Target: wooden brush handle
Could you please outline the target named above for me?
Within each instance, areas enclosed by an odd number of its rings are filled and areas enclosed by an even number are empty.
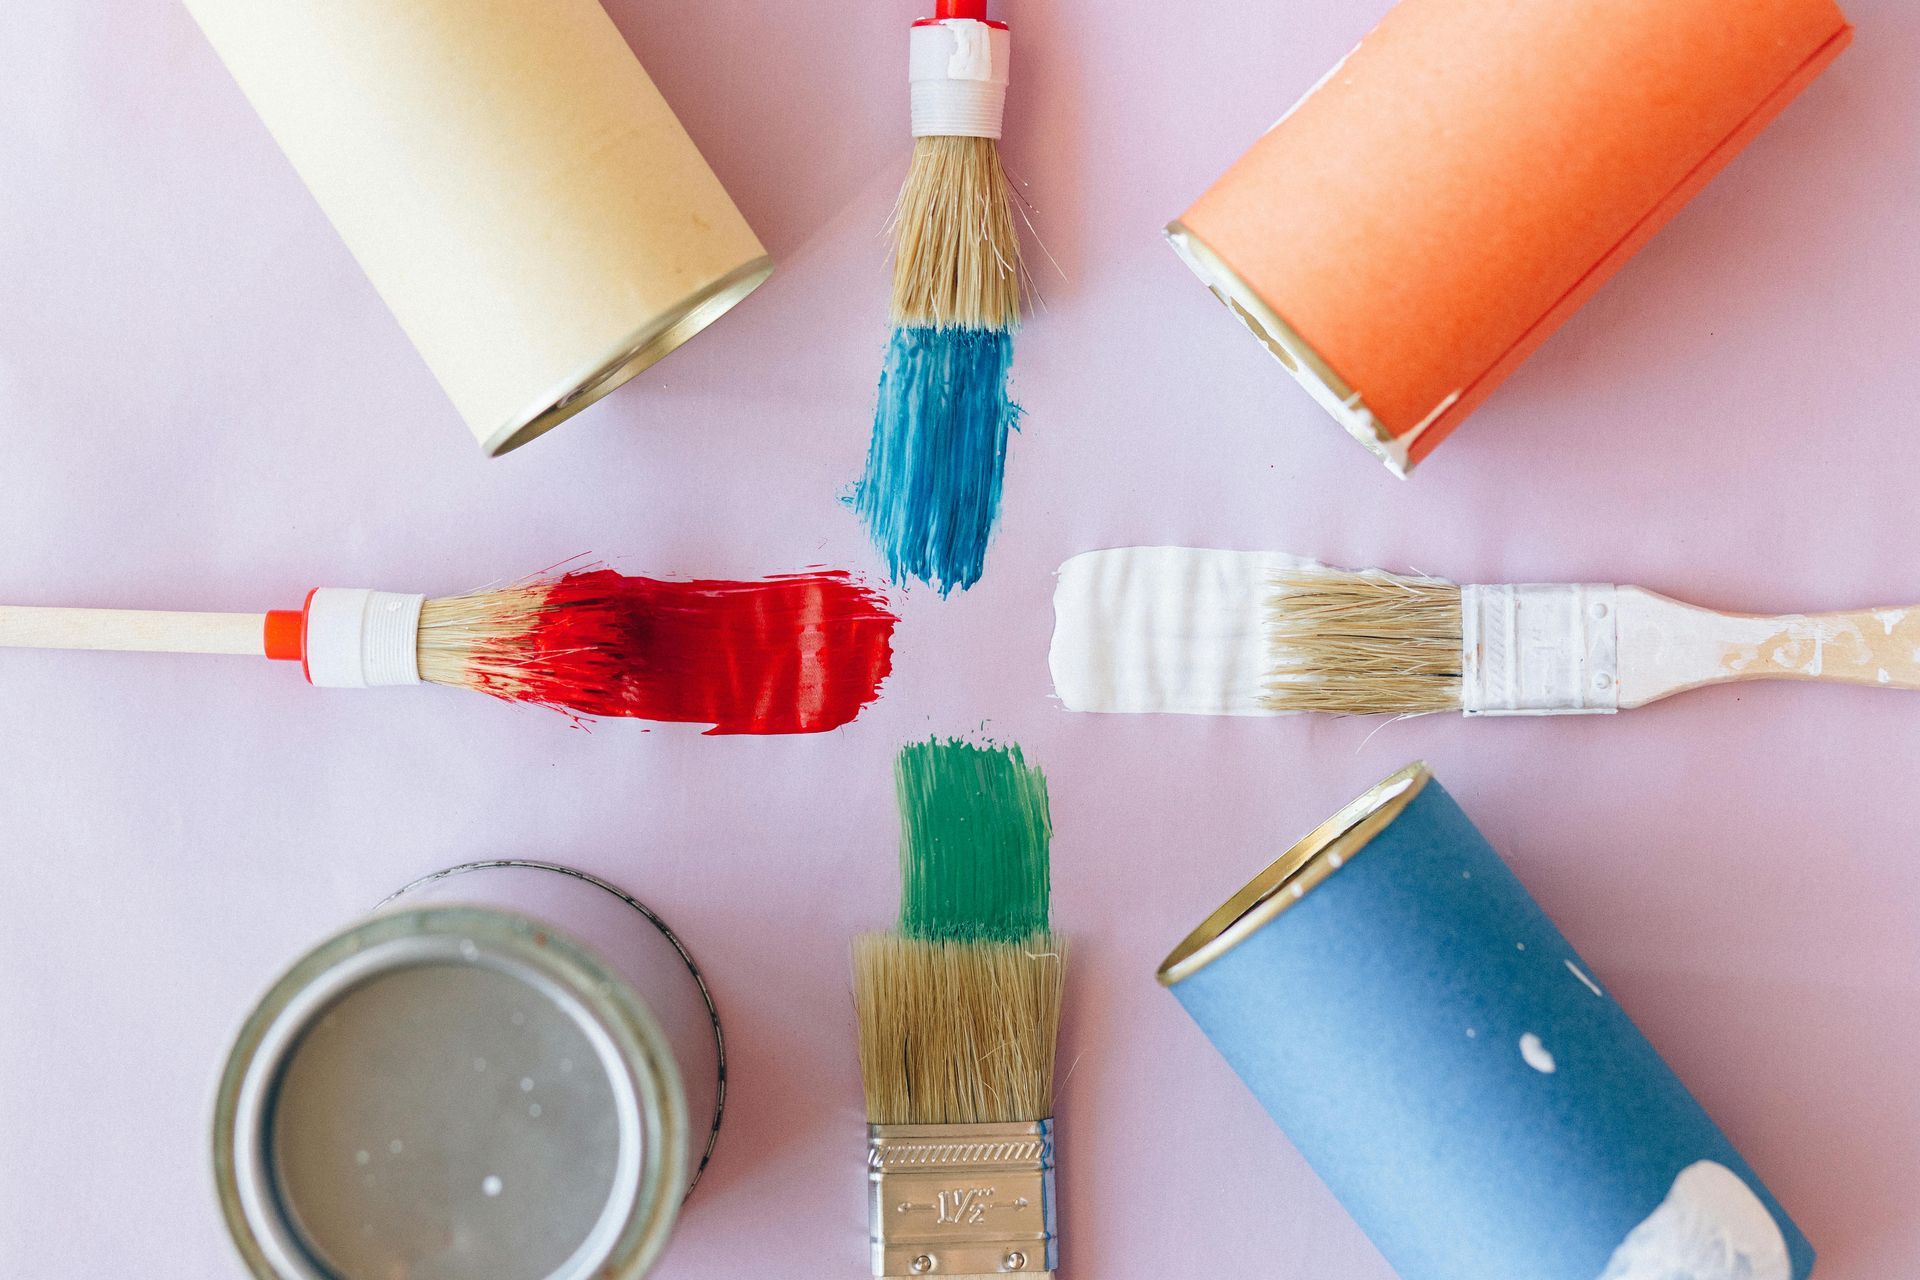
[[[1767,616],[1717,613],[1636,588],[1618,589],[1620,706],[1636,706],[1701,685],[1758,680],[1814,680],[1920,690],[1920,606],[1881,608],[1820,614]]]
[[[163,652],[265,656],[266,615],[0,606],[0,647],[17,648]]]
[[[1789,615],[1749,621],[1763,622],[1766,635],[1742,644],[1734,661],[1742,665],[1732,679],[1802,679],[1920,689],[1920,607],[1903,607],[1805,615]]]

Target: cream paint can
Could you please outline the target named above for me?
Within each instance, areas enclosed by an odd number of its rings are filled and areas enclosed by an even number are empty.
[[[735,305],[771,274],[771,259],[597,0],[272,0],[186,0],[186,5],[488,453],[498,455],[540,435],[660,359]]]
[[[416,881],[300,959],[253,1009],[229,1055],[215,1106],[213,1154],[218,1195],[231,1234],[252,1274],[262,1280],[359,1280],[399,1275],[423,1280],[633,1280],[651,1269],[711,1151],[724,1107],[725,1065],[719,1019],[699,970],[670,928],[634,897],[588,874],[547,863],[506,860],[460,866]]]

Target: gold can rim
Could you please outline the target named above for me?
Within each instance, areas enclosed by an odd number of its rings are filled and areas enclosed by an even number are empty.
[[[1165,959],[1156,974],[1161,985],[1170,987],[1193,975],[1251,937],[1350,860],[1398,816],[1433,777],[1425,762],[1414,762],[1375,785],[1326,820],[1246,884],[1200,924]]]
[[[596,359],[562,386],[539,398],[534,406],[487,434],[480,443],[487,457],[498,457],[538,438],[642,373],[720,319],[764,283],[774,272],[772,257],[762,254],[687,297],[620,343],[612,355]]]
[[[1225,304],[1327,413],[1402,480],[1409,477],[1416,464],[1408,448],[1437,418],[1439,413],[1405,437],[1397,437],[1373,411],[1362,394],[1340,375],[1315,347],[1238,273],[1219,253],[1182,220],[1177,219],[1163,228],[1170,245],[1200,280]]]

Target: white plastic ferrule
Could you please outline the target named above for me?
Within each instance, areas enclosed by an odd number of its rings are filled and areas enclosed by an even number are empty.
[[[303,663],[310,683],[320,688],[361,688],[422,683],[418,665],[418,634],[424,596],[363,590],[322,588],[312,592],[305,610]]]
[[[1619,652],[1616,588],[1611,584],[1464,586],[1461,593],[1463,653],[1462,704],[1467,715],[1609,714],[1619,710]]]
[[[910,29],[910,86],[913,135],[999,138],[1002,134],[1005,98],[1009,79],[1011,39],[1008,29],[974,19],[948,19],[917,24]]]

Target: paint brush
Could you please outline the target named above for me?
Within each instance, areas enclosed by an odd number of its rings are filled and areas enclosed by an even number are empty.
[[[1754,680],[1812,680],[1920,690],[1920,607],[1772,616],[1715,612],[1637,587],[1602,584],[1459,585],[1435,578],[1336,569],[1284,554],[1131,547],[1078,556],[1061,569],[1052,662],[1057,690],[1070,710],[1260,714],[1308,711],[1369,715],[1413,715],[1458,709],[1468,715],[1604,714],[1638,707],[1700,686]]]
[[[851,720],[874,699],[890,670],[893,617],[882,596],[840,571],[816,571],[752,581],[665,581],[591,568],[446,598],[356,589],[318,588],[299,610],[231,614],[0,606],[0,648],[82,649],[245,655],[299,662],[315,687],[348,688],[434,683],[560,710],[578,717],[611,716],[710,724],[712,733],[797,733],[827,731]]]
[[[888,563],[894,581],[923,580],[944,593],[973,586],[983,571],[986,544],[997,514],[1008,439],[1019,414],[1006,389],[1023,278],[1011,188],[999,154],[1012,41],[1006,24],[988,21],[986,0],[939,0],[934,17],[916,22],[910,32],[909,74],[915,150],[895,211],[891,335],[883,370],[866,470],[851,500]]]
[[[857,938],[852,951],[860,1057],[869,1129],[870,1241],[874,1276],[1051,1274],[1058,1265],[1052,1092],[1066,945],[1050,932],[1049,815],[1045,779],[1017,751],[930,740],[904,748],[894,770],[902,820],[900,911],[896,931]]]

